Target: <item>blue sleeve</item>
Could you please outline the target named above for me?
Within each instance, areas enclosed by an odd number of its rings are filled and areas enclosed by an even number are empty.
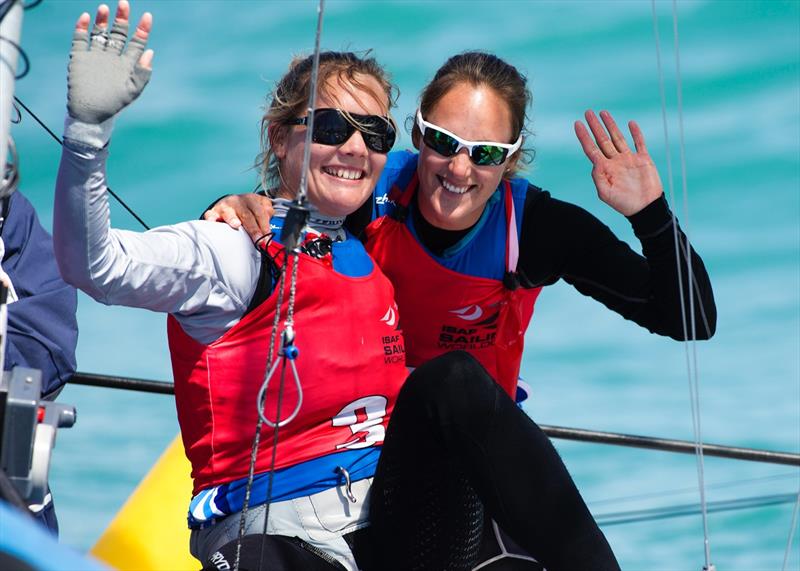
[[[6,370],[18,365],[42,370],[43,395],[50,395],[63,386],[76,369],[77,322],[76,318],[77,302],[76,291],[62,280],[54,258],[52,237],[42,227],[32,206],[18,191],[9,198],[8,216],[2,229],[5,252],[1,265],[11,280],[20,299],[8,305],[8,333],[5,363]]]

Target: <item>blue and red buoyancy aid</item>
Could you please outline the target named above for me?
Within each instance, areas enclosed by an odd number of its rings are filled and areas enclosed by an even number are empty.
[[[504,277],[497,279],[460,272],[447,267],[434,258],[420,243],[409,228],[410,218],[404,219],[418,185],[417,172],[410,173],[409,167],[416,167],[416,157],[407,153],[391,153],[402,162],[396,177],[401,186],[393,185],[388,196],[380,196],[376,192],[377,201],[395,203],[394,212],[378,217],[367,229],[367,250],[394,285],[397,303],[402,317],[401,324],[406,340],[406,361],[408,366],[414,367],[451,350],[464,350],[472,354],[511,396],[515,397],[524,343],[524,334],[532,317],[535,301],[542,288],[519,288],[515,273],[519,254],[517,215],[511,181],[503,180],[497,191],[501,195],[486,208],[502,208],[505,215],[483,217],[489,220],[476,234],[472,233],[462,240],[473,242],[467,247],[489,250],[488,263],[503,266],[493,272]],[[485,242],[487,238],[505,234],[504,260],[492,260],[493,245]],[[514,181],[518,196],[523,197],[529,183],[520,179]],[[387,167],[383,176],[391,176],[393,171]],[[486,228],[493,223],[504,228]]]
[[[335,272],[328,261],[301,255],[289,259],[298,264],[294,313],[295,343],[301,355],[295,360],[304,395],[298,416],[280,429],[275,470],[338,452],[381,445],[396,397],[406,377],[403,336],[398,326],[393,286],[375,265],[367,276],[351,277]],[[205,346],[187,335],[173,316],[168,318],[168,334],[175,384],[176,405],[185,451],[192,465],[193,493],[247,476],[257,414],[256,397],[264,378],[278,295],[276,291],[217,340]],[[267,472],[271,464],[273,428],[263,425],[255,473]],[[281,418],[286,418],[297,404],[299,393],[289,378],[284,387]],[[275,420],[279,384],[276,378],[267,391],[265,414]],[[273,242],[268,247],[268,255],[283,257],[284,247]],[[290,284],[287,278],[280,315],[286,316]],[[354,239],[336,246],[359,249],[365,258],[362,245]]]

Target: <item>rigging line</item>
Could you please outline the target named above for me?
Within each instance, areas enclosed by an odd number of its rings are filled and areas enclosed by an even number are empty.
[[[692,398],[696,415],[696,432],[695,437],[697,449],[697,466],[704,539],[706,569],[712,569],[705,489],[704,458],[702,444],[701,418],[697,356],[696,327],[694,306],[693,273],[691,261],[690,229],[687,176],[683,112],[682,83],[682,77],[680,65],[680,54],[677,9],[677,0],[673,0],[672,5],[674,49],[675,55],[676,87],[679,134],[680,167],[683,201],[685,231],[685,250],[689,296],[690,328],[691,339],[687,343],[691,348],[692,366],[689,371],[694,374],[690,378],[690,385],[693,389]]]
[[[45,130],[57,143],[63,147],[64,143],[40,118],[15,95],[14,98],[15,102],[19,105]],[[122,198],[113,191],[110,187],[106,186],[107,192],[141,225],[147,230],[151,228],[136,214],[132,208],[128,206]]]
[[[233,571],[239,571],[241,544],[245,529],[246,515],[248,511],[254,476],[258,450],[263,422],[262,415],[258,414],[255,433],[252,444],[247,483],[245,487],[245,497],[240,517]],[[284,290],[287,258],[284,258],[284,263],[281,267],[278,283],[278,294],[276,306],[276,312],[271,333],[265,375],[269,375],[272,368],[272,361],[275,348],[278,328],[280,321],[281,308],[283,303],[283,294]],[[270,470],[270,479],[272,476],[272,470]],[[276,426],[276,431],[280,427]]]
[[[618,504],[649,499],[686,494],[695,491],[696,487],[688,487],[669,490],[665,490],[658,492],[652,492],[587,501],[587,504],[591,507],[595,507],[608,504]],[[798,475],[794,473],[785,473],[768,476],[744,479],[731,480],[714,484],[707,485],[707,489],[721,489],[732,488],[746,485],[751,486],[756,483],[791,479],[796,480]]]
[[[295,409],[295,411],[287,420],[282,422],[280,417],[285,386],[286,361],[290,359],[285,352],[287,345],[294,342],[293,317],[296,289],[296,280],[299,263],[299,257],[297,252],[293,252],[294,262],[292,269],[292,276],[290,280],[290,293],[287,310],[287,316],[284,323],[282,346],[282,367],[279,385],[270,469],[268,477],[268,483],[259,560],[259,571],[261,567],[266,541],[269,512],[274,476],[274,472],[277,455],[279,429],[293,419],[299,409]],[[259,412],[260,419],[266,399],[266,390],[264,390],[264,401],[260,403]],[[299,402],[302,402],[302,390],[298,382],[299,396]],[[291,357],[291,363],[297,381],[296,371],[292,360],[296,357]],[[287,255],[286,264],[290,263],[291,257]]]
[[[305,204],[307,200],[307,176],[310,166],[310,156],[314,123],[315,119],[315,112],[317,96],[317,86],[320,52],[320,43],[323,19],[324,7],[324,0],[319,0],[317,11],[318,15],[315,39],[315,44],[312,64],[309,101],[307,112],[308,116],[306,131],[299,192],[295,199],[298,204]]]
[[[0,24],[2,22],[11,8],[17,0],[4,0],[0,5]]]
[[[672,215],[674,244],[676,255],[676,264],[686,360],[690,392],[690,403],[693,431],[695,438],[695,452],[697,460],[698,484],[701,502],[701,512],[703,516],[705,570],[713,568],[710,562],[710,546],[708,537],[707,514],[705,508],[702,445],[700,440],[699,401],[696,396],[692,362],[690,358],[683,283],[681,263],[681,255],[684,249],[680,243],[674,212],[670,209]],[[651,0],[651,4],[660,93],[668,175],[668,185],[671,203],[675,205],[675,197],[666,106],[666,100],[658,23],[655,0]],[[681,132],[680,142],[681,148],[681,162],[684,185],[684,203],[686,202],[685,179],[685,167],[682,122],[682,105],[680,76],[678,34],[677,29],[677,8],[673,0],[673,29],[676,57],[676,73],[678,80],[677,87],[678,91]],[[691,273],[686,288],[689,288],[693,347],[695,337],[692,286]],[[690,273],[691,271],[691,259],[687,247],[686,262]],[[695,366],[696,364],[696,348],[695,350]]]
[[[3,36],[0,36],[0,41],[4,41],[11,45],[17,52],[22,61],[24,65],[24,70],[17,73],[14,77],[15,81],[23,78],[29,73],[30,69],[30,62],[29,58],[27,54],[22,48],[19,44],[12,40]]]
[[[791,519],[789,538],[788,537],[781,570],[786,571],[789,562],[789,558],[796,528],[798,514],[798,510],[800,507],[800,491],[799,489],[795,502]]]
[[[703,509],[696,504],[687,504],[678,506],[654,508],[596,515],[595,518],[598,524],[604,527],[616,525],[673,518],[700,514]],[[723,500],[709,503],[707,510],[714,513],[728,511],[759,508],[789,503],[795,500],[793,492],[788,494],[778,494],[728,500]]]
[[[314,53],[311,74],[307,130],[305,140],[300,185],[295,201],[299,212],[305,210],[307,183],[307,172],[310,167],[310,158],[316,102],[320,49],[320,41],[324,10],[324,0],[319,0]],[[283,334],[282,347],[283,368],[279,385],[277,414],[279,415],[284,391],[286,357],[285,348],[294,342],[293,320],[299,252],[297,248],[297,236],[302,234],[307,214],[307,209],[304,217],[300,216],[303,221],[296,230],[299,234],[293,234],[291,238],[291,251],[286,247],[284,269],[281,280],[283,287],[286,267],[294,255],[294,262],[290,284],[290,294]],[[262,567],[271,498],[271,490],[277,453],[278,437],[281,421],[278,415],[274,428],[274,438],[268,484],[258,568]],[[257,439],[260,432],[260,426],[264,419],[262,408],[266,399],[266,388],[271,372],[268,365],[267,375],[262,386],[264,390],[264,402],[257,402],[259,415]],[[238,571],[244,522],[244,514],[242,515],[236,548],[236,565],[233,571]],[[278,324],[278,311],[273,328],[269,359],[272,358],[273,344]],[[302,400],[302,389],[292,360],[292,365],[296,383]],[[253,446],[250,467],[254,469],[257,445]],[[248,478],[248,486],[252,487],[252,477]],[[299,408],[286,421],[291,421]],[[288,214],[284,224],[284,230],[288,221]]]

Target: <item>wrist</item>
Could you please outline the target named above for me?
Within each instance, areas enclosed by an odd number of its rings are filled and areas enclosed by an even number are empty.
[[[662,195],[636,213],[628,216],[627,217],[632,226],[635,235],[640,239],[647,238],[658,234],[671,227],[672,219],[672,214],[663,192]]]
[[[114,116],[98,124],[85,122],[75,118],[67,114],[64,125],[64,137],[95,148],[99,150],[105,147],[108,143],[113,132]]]

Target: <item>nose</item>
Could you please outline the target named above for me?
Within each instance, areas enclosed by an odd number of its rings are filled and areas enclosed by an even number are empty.
[[[357,128],[350,137],[343,143],[339,147],[340,151],[350,155],[359,156],[366,156],[368,151],[361,132]]]
[[[469,174],[472,165],[467,148],[463,148],[453,156],[451,158],[448,165],[448,169],[453,176],[464,180]]]

